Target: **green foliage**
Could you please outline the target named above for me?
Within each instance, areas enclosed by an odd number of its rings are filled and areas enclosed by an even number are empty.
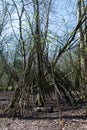
[[[0,91],[13,91],[14,90],[14,86],[0,86]]]
[[[0,86],[0,91],[6,90],[6,87],[4,86]]]
[[[18,59],[14,62],[14,64],[16,69],[17,69],[21,70],[23,66],[22,60]]]
[[[8,86],[7,88],[8,92],[10,90],[14,90],[14,86]]]

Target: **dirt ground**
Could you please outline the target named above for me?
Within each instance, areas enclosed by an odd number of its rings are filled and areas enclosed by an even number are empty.
[[[0,130],[54,130],[58,129],[58,121],[56,120],[28,120],[14,119],[2,118],[4,119],[0,119]]]
[[[78,120],[80,119],[75,119],[73,118],[72,120],[66,119],[68,120],[63,119],[60,123],[58,119],[52,119],[54,120],[47,119],[41,120],[43,119],[37,120],[38,119],[34,120],[36,119],[32,120],[26,120],[15,118],[17,119],[9,118],[0,118],[0,130],[87,130],[87,119],[83,120],[83,119]]]
[[[63,117],[62,120],[59,120],[58,116],[58,112],[56,111],[52,113],[37,113],[37,115],[33,116],[30,118],[23,119],[19,118],[14,118],[0,117],[0,130],[87,130],[87,118],[86,111],[87,105],[82,104],[84,105],[77,107],[72,108],[71,106],[67,107],[62,112]],[[0,92],[0,108],[4,107],[4,106],[8,103],[10,96],[11,98],[10,93],[4,93]]]

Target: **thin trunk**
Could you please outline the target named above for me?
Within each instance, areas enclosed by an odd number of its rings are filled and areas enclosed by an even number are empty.
[[[19,30],[20,36],[21,50],[23,58],[23,68],[25,71],[26,65],[26,53],[25,46],[25,42],[23,38],[22,29],[22,17],[24,10],[24,6],[23,6],[21,11],[21,15],[19,17]]]
[[[83,70],[82,73],[82,78],[85,79],[81,82],[84,83],[80,86],[83,86],[84,90],[84,94],[86,94],[83,96],[87,96],[86,92],[87,90],[87,50],[86,52],[87,44],[87,20],[86,16],[87,18],[86,14],[87,15],[85,10],[86,8],[85,3],[84,5],[84,0],[78,0],[78,22],[80,18],[81,20],[82,15],[84,14],[83,20],[85,21],[79,26],[79,35],[80,41],[79,39],[80,45],[80,61],[78,61],[82,63],[80,63]]]
[[[40,1],[36,0],[36,30],[35,34],[36,48],[37,55],[38,69],[38,78],[39,90],[40,92],[38,93],[43,93],[44,85],[44,78],[43,80],[44,74],[43,61],[43,52],[40,40],[40,22],[39,9],[39,2]]]
[[[26,53],[25,46],[25,42],[23,38],[22,29],[22,17],[25,10],[24,7],[23,0],[22,3],[22,8],[20,14],[19,12],[17,4],[16,4],[15,0],[12,0],[13,3],[16,9],[18,17],[19,23],[19,33],[20,37],[19,41],[21,44],[21,51],[23,58],[23,68],[25,71],[26,63]],[[17,39],[18,39],[18,38],[17,37]]]

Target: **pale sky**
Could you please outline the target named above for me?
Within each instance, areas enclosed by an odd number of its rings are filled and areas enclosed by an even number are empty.
[[[52,8],[51,10],[50,17],[49,26],[49,30],[51,30],[53,35],[57,34],[55,35],[57,35],[63,39],[65,34],[68,33],[68,34],[72,32],[72,31],[75,27],[77,23],[77,9],[76,11],[77,4],[77,0],[53,0]],[[14,19],[14,22],[12,24],[16,34],[18,37],[18,33],[17,32],[19,31],[18,27],[19,29],[19,24],[17,18],[18,18],[16,12],[16,10],[14,14],[12,14],[12,19]],[[11,33],[13,35],[12,29],[10,24],[9,23],[10,27],[6,32],[5,30],[4,34],[6,33],[10,36]],[[11,44],[9,44],[9,48],[10,46],[12,50],[12,45],[14,49],[14,47],[13,40]],[[20,10],[20,5],[17,1],[18,5],[18,6]],[[31,13],[30,15],[32,15],[32,10]],[[52,46],[54,46],[53,44]]]

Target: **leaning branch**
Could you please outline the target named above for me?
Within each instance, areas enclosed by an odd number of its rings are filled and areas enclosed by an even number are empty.
[[[83,17],[85,16],[85,13],[86,13],[87,9],[86,8],[84,14],[81,16],[81,18],[78,23],[77,25],[69,38],[68,41],[59,52],[53,64],[53,67],[55,67],[56,65],[58,60],[58,61],[62,54],[65,52],[68,46],[71,44],[71,43],[74,39],[79,28],[84,21],[87,19]],[[84,19],[83,18],[84,18]]]

